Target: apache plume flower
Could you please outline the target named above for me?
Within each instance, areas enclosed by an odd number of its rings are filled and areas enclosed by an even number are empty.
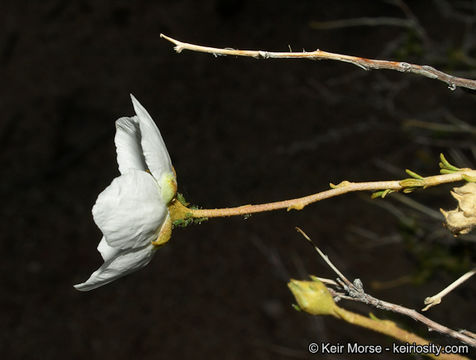
[[[167,150],[159,130],[145,108],[131,95],[132,103],[137,116],[120,118],[116,122],[115,144],[117,151],[117,161],[121,175],[113,180],[111,184],[99,195],[92,211],[95,222],[102,232],[103,236],[97,248],[105,263],[89,277],[86,282],[74,286],[81,291],[88,291],[104,285],[145,266],[149,263],[156,249],[170,239],[172,224],[167,206],[176,194],[177,186],[175,173]]]

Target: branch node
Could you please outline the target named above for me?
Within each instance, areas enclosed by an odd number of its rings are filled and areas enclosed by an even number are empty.
[[[258,51],[258,57],[256,58],[264,59],[268,59],[270,57],[269,52],[265,51]]]
[[[406,72],[410,70],[411,69],[411,65],[408,63],[404,62],[400,62],[399,65],[400,71],[402,72]]]

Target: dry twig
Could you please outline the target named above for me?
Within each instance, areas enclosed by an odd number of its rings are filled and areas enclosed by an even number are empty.
[[[350,63],[365,70],[377,69],[379,70],[384,69],[412,73],[445,82],[450,90],[454,90],[459,87],[476,90],[476,80],[467,79],[450,75],[427,65],[419,65],[402,62],[371,59],[353,56],[334,53],[318,50],[307,52],[277,52],[257,50],[239,50],[224,48],[217,48],[186,43],[161,34],[160,36],[175,45],[174,49],[178,54],[184,50],[213,54],[215,56],[237,56],[252,57],[258,59],[280,58],[289,59],[329,60],[331,60]]]

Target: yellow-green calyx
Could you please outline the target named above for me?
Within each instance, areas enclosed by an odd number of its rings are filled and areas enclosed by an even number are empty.
[[[320,281],[302,281],[291,279],[288,286],[295,298],[300,309],[313,315],[336,315],[337,306],[334,301],[332,296],[324,284]]]

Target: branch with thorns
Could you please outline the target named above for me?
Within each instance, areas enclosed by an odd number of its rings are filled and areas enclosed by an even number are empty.
[[[453,76],[427,65],[420,65],[403,62],[372,59],[328,52],[322,50],[295,52],[278,52],[258,50],[238,50],[230,48],[220,48],[197,45],[177,40],[163,34],[159,36],[174,44],[174,49],[178,54],[185,50],[211,54],[215,56],[234,56],[251,57],[257,59],[297,59],[320,60],[330,60],[344,62],[352,64],[364,70],[370,70],[374,69],[379,70],[385,69],[416,74],[432,79],[441,81],[447,84],[450,90],[454,90],[458,87],[464,88],[472,90],[476,90],[476,80]]]

